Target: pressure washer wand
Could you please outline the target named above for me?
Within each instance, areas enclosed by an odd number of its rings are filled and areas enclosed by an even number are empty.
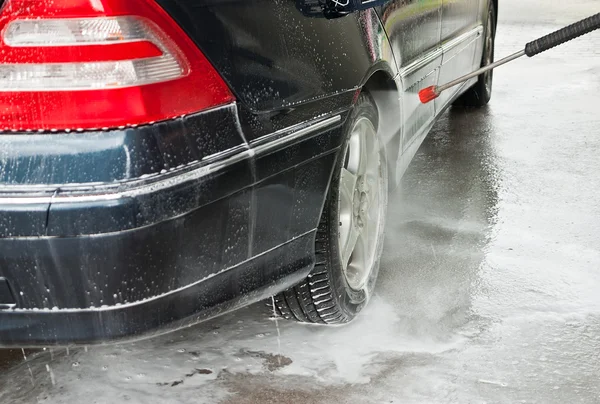
[[[600,28],[600,13],[582,20],[557,31],[540,38],[527,44],[524,49],[498,61],[448,83],[440,86],[432,86],[422,89],[419,93],[419,97],[422,103],[427,103],[439,97],[442,92],[450,88],[469,80],[497,67],[505,64],[526,55],[532,57],[560,45]]]

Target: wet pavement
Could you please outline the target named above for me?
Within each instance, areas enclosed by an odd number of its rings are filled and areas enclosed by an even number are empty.
[[[386,241],[377,294],[356,322],[333,329],[272,320],[262,303],[173,334],[131,344],[64,351],[30,353],[26,362],[19,350],[1,360],[0,403],[276,403],[600,403],[600,155],[600,31],[538,57],[513,63],[496,72],[492,104],[487,109],[475,111],[451,110],[445,114],[421,148],[390,204]],[[561,4],[539,0],[502,0],[496,55],[504,55],[520,49],[525,42],[571,21],[599,12],[598,0],[574,0]]]

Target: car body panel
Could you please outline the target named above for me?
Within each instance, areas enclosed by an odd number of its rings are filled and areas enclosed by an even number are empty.
[[[430,124],[435,114],[435,104],[423,104],[419,102],[418,91],[424,87],[437,84],[439,69],[442,59],[440,44],[441,30],[441,0],[392,0],[379,10],[381,20],[389,38],[400,73],[401,85],[401,109],[402,131],[401,154],[417,139],[419,134]],[[396,178],[401,178],[403,165],[397,167]]]
[[[0,277],[7,280],[14,302],[0,302],[0,345],[8,346],[92,343],[144,336],[183,326],[280,292],[305,277],[314,265],[314,240],[335,162],[346,129],[346,119],[361,88],[371,92],[380,112],[380,135],[397,183],[444,104],[419,104],[417,93],[424,86],[437,84],[445,59],[460,61],[460,68],[472,62],[478,45],[462,39],[453,48],[442,46],[444,0],[393,0],[384,6],[333,19],[303,14],[297,0],[156,0],[190,36],[223,77],[237,98],[236,103],[176,119],[137,127],[72,133],[0,133]]]
[[[334,19],[308,17],[302,14],[295,1],[245,0],[158,0],[159,4],[182,26],[224,78],[240,102],[254,113],[263,115],[275,111],[294,115],[291,108],[298,104],[320,103],[321,99],[342,92],[355,90],[362,85],[373,64],[382,61],[391,75],[395,74],[391,51],[377,19],[371,18],[371,10]],[[256,135],[250,131],[248,140]]]
[[[0,318],[0,346],[25,348],[30,347],[46,347],[70,345],[91,345],[146,338],[192,325],[198,322],[266,298],[281,290],[285,290],[304,279],[314,264],[314,233],[308,233],[292,240],[279,247],[227,268],[207,278],[150,298],[135,302],[121,303],[107,307],[89,307],[85,309],[4,309]],[[96,252],[108,254],[114,253],[111,248],[118,246],[119,240],[114,240]],[[180,250],[176,243],[179,238],[170,241],[165,238],[166,243]],[[32,244],[32,250],[45,252],[40,247]],[[181,249],[181,255],[190,252]]]
[[[204,164],[196,162],[174,177],[171,171],[148,177],[152,182],[129,181],[127,185],[117,184],[96,194],[71,190],[53,194],[48,202],[45,235],[19,236],[3,233],[0,239],[0,275],[9,281],[16,307],[9,307],[10,301],[0,303],[0,346],[102,342],[127,337],[136,338],[157,328],[171,329],[267,296],[298,281],[310,271],[314,262],[314,236],[342,133],[342,115],[334,115],[286,132],[281,132],[212,158]],[[10,201],[21,208],[44,201],[47,196],[30,194],[16,199],[3,194],[0,201]],[[151,308],[155,312],[146,318],[139,314]],[[257,269],[268,264],[269,270]]]
[[[478,46],[482,43],[483,25],[488,14],[481,14],[481,9],[489,0],[443,0],[442,17],[442,36],[441,41],[444,56],[440,73],[440,83],[446,83],[466,74],[480,67],[482,47]],[[461,91],[461,87],[455,87],[443,93],[435,101],[438,109],[442,108]],[[471,80],[468,85],[474,84],[475,80]]]

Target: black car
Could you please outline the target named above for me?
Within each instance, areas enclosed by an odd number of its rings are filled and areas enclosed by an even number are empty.
[[[351,321],[372,296],[382,248],[388,190],[395,187],[437,116],[449,105],[484,106],[491,97],[492,74],[484,75],[446,93],[430,104],[421,104],[417,95],[422,88],[451,80],[493,60],[497,0],[390,0],[350,13],[341,1],[319,0],[0,0],[0,346],[43,346],[94,343],[148,335],[182,327],[271,296],[279,315],[304,322],[334,324]]]

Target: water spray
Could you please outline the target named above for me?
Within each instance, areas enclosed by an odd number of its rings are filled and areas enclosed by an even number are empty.
[[[563,44],[600,28],[600,13],[594,15],[531,42],[526,45],[524,49],[500,60],[457,79],[446,84],[438,86],[432,86],[422,89],[419,93],[419,97],[422,103],[427,103],[439,97],[442,92],[450,88],[469,80],[495,68],[517,59],[525,55],[532,57],[555,47]]]

